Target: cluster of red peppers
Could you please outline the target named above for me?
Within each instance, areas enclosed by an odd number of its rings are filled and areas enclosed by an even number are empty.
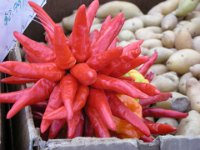
[[[113,18],[108,16],[103,23],[100,31],[96,30],[90,33],[90,28],[96,13],[99,6],[98,0],[94,0],[87,9],[85,5],[82,5],[78,8],[73,29],[69,37],[66,36],[61,26],[53,21],[40,6],[33,2],[29,2],[29,4],[37,14],[46,32],[47,45],[32,40],[18,32],[14,32],[14,35],[21,44],[26,55],[27,62],[7,61],[0,63],[0,72],[11,75],[1,80],[2,83],[15,84],[35,83],[33,86],[26,89],[14,92],[0,94],[0,103],[14,103],[7,115],[7,119],[12,117],[27,105],[32,105],[34,109],[45,108],[40,127],[42,133],[48,131],[50,138],[55,138],[63,127],[67,125],[67,138],[73,138],[79,136],[86,136],[107,137],[116,136],[120,138],[137,138],[146,141],[153,141],[152,135],[160,135],[174,132],[177,128],[165,124],[155,123],[142,117],[161,117],[184,118],[188,114],[179,112],[157,108],[151,108],[148,106],[159,101],[167,100],[172,95],[169,93],[162,93],[149,83],[153,77],[153,73],[146,73],[157,57],[157,53],[150,57],[140,55],[141,51],[140,46],[143,41],[138,41],[124,47],[117,46],[117,36],[121,29],[125,20],[124,15],[121,13]],[[146,78],[145,82],[138,81],[137,74]],[[136,76],[129,74],[129,71],[135,71]],[[131,70],[138,67],[137,71]]]

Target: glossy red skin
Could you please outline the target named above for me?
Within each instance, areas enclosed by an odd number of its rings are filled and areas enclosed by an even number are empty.
[[[95,70],[91,68],[85,63],[80,63],[76,65],[70,70],[70,73],[82,84],[86,86],[89,85],[93,84],[96,80],[97,78],[97,74]]]

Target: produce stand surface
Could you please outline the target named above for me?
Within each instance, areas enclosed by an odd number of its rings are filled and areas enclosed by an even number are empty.
[[[132,139],[105,138],[102,139],[98,138],[87,138],[83,137],[71,139],[54,139],[46,141],[42,140],[39,134],[39,129],[35,128],[31,111],[31,107],[27,107],[12,118],[13,128],[13,133],[14,149],[25,150],[65,150],[99,150],[120,150],[124,149],[129,150],[187,150],[200,150],[200,136],[195,137],[175,136],[170,135],[164,136],[160,136],[150,143],[145,143],[141,141]],[[58,23],[63,17],[68,15],[72,13],[72,10],[77,8],[80,4],[84,3],[88,5],[92,0],[79,1],[67,0],[47,0],[47,5],[44,7],[48,14]],[[40,41],[43,37],[43,31],[42,26],[34,22],[26,29],[25,34],[33,39]],[[156,0],[128,0],[138,5],[145,13],[153,6],[162,1]],[[17,47],[9,53],[9,60],[22,60],[20,52]],[[17,89],[15,88],[21,89],[25,87],[21,86],[16,86],[18,87],[9,86],[10,90],[13,88]],[[107,0],[100,0],[101,3],[105,3]]]

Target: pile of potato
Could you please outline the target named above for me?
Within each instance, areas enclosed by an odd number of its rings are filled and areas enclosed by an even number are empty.
[[[158,122],[165,123],[178,127],[176,135],[189,135],[191,136],[200,135],[200,81],[199,83],[200,75],[200,7],[199,0],[167,0],[158,4],[149,10],[147,14],[144,14],[137,6],[132,3],[121,1],[114,1],[106,3],[100,6],[93,24],[91,31],[95,29],[100,29],[102,20],[104,20],[106,16],[111,15],[112,17],[121,12],[125,13],[126,21],[118,37],[120,46],[125,46],[131,42],[138,40],[144,40],[142,47],[142,55],[151,56],[156,50],[158,54],[158,57],[154,65],[149,70],[155,74],[152,84],[156,86],[161,92],[172,92],[173,97],[166,101],[157,103],[154,107],[166,108],[183,112],[190,112],[187,118],[181,120],[177,120],[169,118],[161,118],[154,121]],[[62,25],[66,31],[71,31],[73,26],[76,10],[72,15],[67,17],[62,20]]]

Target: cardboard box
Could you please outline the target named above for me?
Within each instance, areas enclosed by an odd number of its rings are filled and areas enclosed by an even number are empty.
[[[200,150],[200,137],[195,137],[173,136],[161,136],[156,139],[151,143],[145,143],[141,141],[133,139],[104,138],[84,138],[84,137],[72,139],[58,139],[43,141],[39,134],[39,130],[35,128],[30,107],[27,107],[19,113],[12,119],[13,125],[13,133],[14,149],[19,150],[95,150],[123,150],[121,149],[128,150]],[[48,4],[44,7],[46,10],[55,21],[58,22],[65,16],[69,15],[73,9],[77,8],[80,4],[84,3],[89,4],[92,0],[81,0],[77,1],[69,0],[47,0]],[[25,34],[34,39],[39,41],[43,39],[43,30],[41,26],[34,22],[26,30]],[[145,12],[157,3],[159,3],[159,0],[128,0],[136,4]],[[9,59],[14,60],[21,60],[21,56],[19,51],[16,49],[9,54]],[[101,4],[107,1],[105,0],[100,0]],[[18,87],[19,89],[24,87]]]

